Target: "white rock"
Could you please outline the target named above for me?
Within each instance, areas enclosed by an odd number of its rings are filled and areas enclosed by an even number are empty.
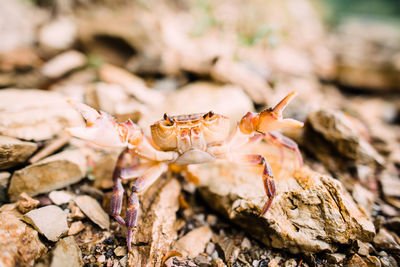
[[[86,59],[85,55],[77,51],[71,50],[58,55],[47,62],[42,66],[41,72],[46,76],[53,79],[58,78],[75,69],[82,67],[86,64]]]
[[[52,21],[48,24],[42,27],[39,32],[39,44],[47,48],[58,50],[63,50],[71,47],[75,40],[77,33],[76,25],[72,19],[67,17],[61,17]]]
[[[49,205],[38,209],[33,210],[27,213],[23,217],[25,221],[33,226],[36,230],[42,234],[49,240],[55,242],[63,235],[68,232],[67,215],[62,209],[57,206],[53,205]]]
[[[79,196],[74,199],[75,202],[85,215],[103,229],[108,229],[110,225],[110,222],[108,214],[106,213],[97,201],[93,198],[89,196],[83,195],[85,196]]]
[[[59,205],[67,203],[74,197],[69,193],[65,191],[54,191],[50,192],[49,195],[48,195],[50,199],[54,204]]]

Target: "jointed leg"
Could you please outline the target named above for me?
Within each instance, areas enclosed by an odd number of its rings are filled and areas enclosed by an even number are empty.
[[[271,168],[265,157],[261,155],[251,154],[233,154],[228,158],[232,161],[236,163],[247,164],[255,166],[263,166],[263,180],[264,188],[268,198],[267,202],[264,205],[261,215],[263,215],[267,212],[271,205],[276,193],[276,189],[274,179],[273,173]]]
[[[265,136],[265,139],[269,142],[276,145],[280,148],[282,161],[283,161],[284,155],[283,148],[285,148],[291,150],[296,153],[296,157],[297,157],[299,163],[299,167],[301,168],[303,164],[303,160],[300,151],[296,142],[289,138],[276,131],[270,131],[272,132],[268,132]]]

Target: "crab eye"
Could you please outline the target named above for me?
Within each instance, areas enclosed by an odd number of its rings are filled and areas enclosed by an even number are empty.
[[[209,112],[203,115],[203,117],[204,119],[208,119],[212,118],[215,114],[213,111],[209,111]]]
[[[163,117],[164,119],[163,125],[166,126],[172,126],[174,123],[174,121],[166,112]]]

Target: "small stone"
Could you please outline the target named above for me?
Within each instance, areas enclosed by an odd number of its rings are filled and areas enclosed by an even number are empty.
[[[209,242],[206,247],[206,248],[205,252],[209,255],[211,256],[213,253],[215,249],[215,244],[211,242]]]
[[[212,267],[226,267],[226,265],[223,261],[222,259],[218,258],[213,258],[212,262],[210,263],[212,263]]]
[[[68,229],[67,219],[67,215],[62,209],[57,206],[53,205],[49,205],[38,209],[33,210],[25,214],[23,218],[26,222],[30,224],[37,230],[42,234],[49,240],[54,242],[58,240],[63,234],[67,233]]]
[[[84,219],[86,217],[76,204],[74,202],[70,202],[68,206],[71,212],[70,213],[70,217],[73,219],[79,219],[77,220]]]
[[[390,232],[387,230],[383,228],[381,228],[375,237],[373,241],[375,245],[376,246],[381,249],[387,251],[391,251],[396,253],[400,253],[400,246],[399,242],[400,240],[398,236],[394,233]]]
[[[358,240],[357,239],[358,250],[358,254],[362,255],[363,256],[368,256],[369,254],[373,249],[372,245],[369,243],[362,242]]]
[[[5,204],[0,209],[0,266],[28,266],[32,265],[32,262],[42,256],[46,251],[46,246],[39,240],[38,232],[20,220],[21,216],[15,209],[15,204]]]
[[[206,267],[211,266],[211,257],[209,257],[205,255],[200,254],[198,255],[194,258],[194,262],[200,267]]]
[[[60,17],[54,20],[53,20],[48,24],[42,27],[39,32],[39,44],[45,48],[53,50],[62,50],[70,48],[74,42],[77,34],[76,24],[70,18],[66,17]]]
[[[84,224],[80,221],[75,221],[77,222],[73,222],[70,227],[68,231],[68,235],[71,236],[69,235],[74,235],[80,232],[85,228]]]
[[[72,236],[68,236],[58,241],[55,247],[52,252],[52,259],[50,267],[76,267],[83,266],[82,253],[79,247]]]
[[[105,255],[101,255],[97,258],[97,262],[102,263],[103,263],[107,260],[106,259]]]
[[[398,265],[396,261],[393,257],[386,255],[387,256],[383,256],[379,257],[379,259],[382,265],[382,267],[397,267]]]
[[[380,180],[382,187],[383,192],[385,196],[390,197],[400,197],[400,180],[398,176],[398,175],[391,174],[387,172],[383,172],[381,176],[380,175]]]
[[[216,225],[218,220],[217,216],[210,214],[209,216],[208,214],[206,221],[210,226],[214,226]]]
[[[73,197],[71,194],[65,191],[51,191],[48,196],[55,205],[61,205],[69,202]]]
[[[290,259],[286,261],[284,265],[286,267],[294,267],[298,266],[298,265],[295,259]]]
[[[12,175],[8,172],[0,172],[0,186],[4,187],[5,189],[8,185],[9,179],[11,176]]]
[[[4,136],[0,136],[0,169],[6,169],[20,165],[22,163],[26,162],[29,157],[37,150],[37,144],[30,142],[24,142],[12,137]]]
[[[253,260],[252,265],[254,267],[258,267],[260,262],[259,260]]]
[[[110,222],[108,214],[104,211],[98,202],[93,198],[89,196],[83,195],[85,196],[79,196],[74,199],[75,202],[78,206],[89,219],[91,220],[103,229],[108,229],[110,225]]]
[[[117,246],[119,247],[115,248],[114,253],[116,256],[125,256],[127,253],[127,248],[122,246]]]
[[[71,50],[58,55],[47,62],[43,65],[41,70],[44,75],[50,78],[55,79],[60,77],[75,69],[82,67],[86,64],[86,59],[85,55],[77,51]]]
[[[387,229],[388,227],[388,229],[398,233],[400,232],[400,217],[395,217],[387,220],[386,221],[384,224]]]
[[[367,263],[357,254],[354,254],[347,262],[346,266],[351,267],[368,267]]]
[[[250,240],[246,237],[245,237],[242,242],[241,245],[241,249],[244,250],[249,250],[251,248],[251,244]]]
[[[183,257],[188,257],[193,258],[197,256],[197,255],[205,250],[206,244],[210,241],[212,234],[211,229],[207,226],[202,226],[191,231],[178,240],[173,247],[172,249],[182,253]]]
[[[126,267],[128,262],[128,256],[126,256],[122,257],[119,261],[119,263],[122,267]]]
[[[365,260],[369,267],[381,267],[382,264],[381,263],[378,257],[374,256],[368,256]]]
[[[20,212],[24,214],[38,207],[40,203],[41,202],[32,198],[28,195],[25,193],[20,194],[20,195],[16,204],[17,204],[17,208]]]

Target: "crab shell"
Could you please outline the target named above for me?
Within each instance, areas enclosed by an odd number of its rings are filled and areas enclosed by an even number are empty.
[[[228,136],[230,129],[230,122],[228,117],[219,114],[215,114],[211,112],[176,116],[170,116],[165,115],[163,120],[158,121],[151,125],[151,133],[153,141],[161,150],[168,151],[177,151],[181,153],[185,152],[189,148],[196,148],[204,151],[208,145],[223,142]]]

